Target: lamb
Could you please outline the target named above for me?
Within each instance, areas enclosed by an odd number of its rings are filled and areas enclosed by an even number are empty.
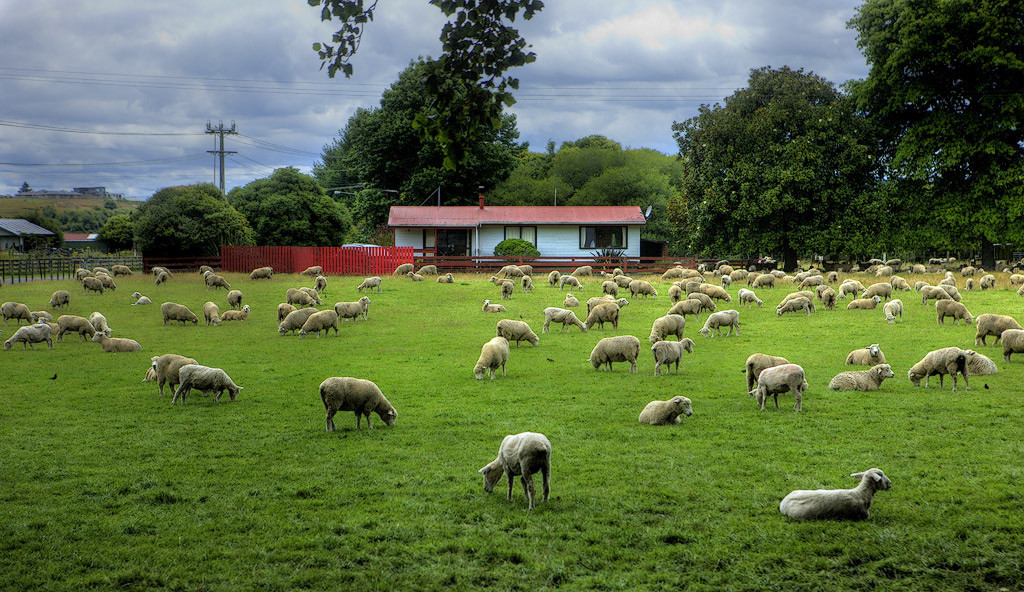
[[[246,305],[240,310],[230,310],[225,312],[221,317],[221,321],[247,321],[250,310],[250,305]]]
[[[890,279],[890,284],[894,290],[910,291],[911,287],[905,279],[899,276],[892,276]]]
[[[939,286],[923,286],[920,291],[922,298],[922,304],[926,305],[928,300],[934,299],[935,300],[942,300],[951,299],[950,295]]]
[[[415,267],[412,263],[400,264],[394,271],[392,275],[406,275],[409,271],[414,271]]]
[[[498,304],[491,304],[491,300],[484,300],[483,308],[483,312],[498,313],[502,312],[506,312],[506,308],[502,305]]]
[[[980,341],[982,345],[987,345],[986,340],[987,336],[992,335],[996,336],[995,344],[999,343],[1001,334],[1008,329],[1024,329],[1016,320],[1009,316],[994,314],[981,314],[976,319],[977,330],[975,340],[976,347]]]
[[[233,309],[240,309],[242,304],[243,294],[240,290],[232,290],[228,292],[226,299],[229,306]]]
[[[539,344],[539,338],[533,331],[526,322],[508,319],[502,319],[497,322],[496,327],[497,336],[503,337],[510,342],[514,340],[518,348],[521,341],[526,340],[536,348]]]
[[[87,318],[97,332],[103,332],[110,336],[113,332],[109,325],[107,320],[103,314],[97,311],[95,311]]]
[[[871,298],[877,296],[887,300],[891,298],[893,289],[892,283],[884,282],[873,284],[866,289],[861,296],[863,298]]]
[[[421,275],[437,275],[438,271],[437,266],[432,264],[430,265],[425,265],[421,267],[417,273]]]
[[[751,288],[765,288],[769,289],[774,287],[776,277],[772,274],[762,274],[755,276],[748,276],[748,282]]]
[[[690,299],[688,298],[677,303],[669,310],[667,314],[684,316],[690,314],[694,315],[695,320],[699,322],[699,314],[703,307],[703,303],[696,299]]]
[[[137,341],[131,339],[121,338],[112,338],[102,331],[97,331],[91,341],[99,343],[104,351],[109,353],[118,352],[126,352],[141,351],[142,347]]]
[[[424,281],[424,276],[411,271],[406,274],[409,279],[414,282],[420,282]]]
[[[796,402],[795,409],[799,413],[802,409],[802,394],[808,387],[803,368],[795,364],[784,364],[764,369],[759,375],[756,388],[748,393],[754,395],[761,411],[765,410],[766,402],[769,396],[773,396],[777,410],[778,408],[778,394],[792,391]]]
[[[223,288],[228,291],[232,288],[225,278],[214,273],[208,273],[205,277],[205,282],[207,290],[214,288]]]
[[[639,422],[651,425],[672,425],[681,423],[680,415],[684,415],[688,417],[692,416],[692,406],[689,398],[681,396],[676,396],[669,400],[665,401],[652,401],[647,404],[639,416]]]
[[[739,316],[739,312],[734,310],[726,310],[713,313],[708,317],[700,333],[706,337],[713,338],[716,331],[721,337],[721,327],[726,326],[730,327],[725,337],[732,336],[734,329],[738,337]]]
[[[501,288],[501,299],[511,299],[515,289],[515,285],[511,280],[507,280],[502,283]]]
[[[916,386],[920,386],[921,379],[925,378],[925,388],[929,386],[930,376],[938,374],[940,378],[940,388],[942,388],[944,375],[951,374],[954,382],[953,391],[956,391],[958,373],[963,375],[966,389],[969,390],[967,356],[966,351],[956,347],[948,347],[930,352],[919,362],[910,368],[908,372],[908,379]]]
[[[863,371],[849,371],[843,372],[833,377],[828,386],[830,390],[859,391],[866,391],[877,390],[885,378],[892,378],[895,376],[889,364],[878,364],[869,370]]]
[[[549,307],[544,309],[545,321],[542,329],[542,333],[549,333],[550,322],[561,323],[562,327],[559,332],[570,330],[572,325],[577,327],[583,332],[587,332],[587,326],[577,318],[573,311],[555,307]]]
[[[286,301],[288,304],[297,305],[298,308],[310,307],[314,307],[314,300],[312,296],[306,292],[300,289],[291,288],[286,291]]]
[[[582,285],[579,280],[575,277],[570,275],[564,275],[560,277],[559,283],[560,281],[559,289],[564,290],[565,285],[569,285],[571,289],[572,288],[576,288],[578,290],[582,290]]]
[[[152,300],[145,296],[144,296],[139,292],[135,291],[131,296],[137,300],[131,305],[145,305],[152,304]]]
[[[377,293],[381,293],[381,278],[377,276],[372,276],[374,277],[365,278],[361,284],[357,288],[357,292],[361,293],[364,288],[370,293],[374,287],[377,289]]]
[[[786,358],[759,353],[749,355],[746,361],[744,371],[746,375],[747,389],[748,393],[752,393],[754,388],[761,373],[765,369],[790,363]]]
[[[304,339],[306,335],[312,332],[316,332],[317,338],[320,338],[320,332],[323,331],[325,336],[329,335],[329,330],[333,328],[337,337],[338,333],[338,316],[334,310],[323,310],[315,313],[309,316],[300,329],[298,334],[300,339]]]
[[[999,373],[995,363],[988,357],[972,350],[965,350],[967,357],[968,374],[973,376],[984,375],[990,375]]]
[[[844,520],[866,520],[869,516],[869,508],[876,491],[890,489],[891,482],[880,469],[872,468],[862,472],[849,475],[860,480],[859,486],[851,489],[827,490],[823,489],[813,490],[795,490],[784,497],[779,506],[780,512],[795,520],[835,519]]]
[[[738,294],[739,302],[744,306],[749,308],[753,304],[757,304],[758,308],[763,308],[763,301],[757,297],[756,293],[751,290],[741,288]]]
[[[286,303],[280,303],[277,308],[277,320],[279,323],[284,320],[287,315],[296,310],[296,307],[290,304]]]
[[[675,373],[678,374],[678,368],[684,351],[692,354],[694,344],[692,340],[688,338],[684,338],[674,342],[668,341],[659,341],[653,344],[651,349],[655,362],[655,377],[661,374],[660,366],[664,365],[669,369],[674,361]]]
[[[312,277],[315,277],[323,274],[323,270],[322,266],[310,266],[303,270],[299,275],[304,275]]]
[[[19,342],[23,343],[23,351],[31,346],[34,350],[34,343],[46,342],[50,350],[54,349],[51,335],[52,329],[49,323],[42,323],[20,327],[16,331],[3,345],[4,350],[10,350],[14,344]]]
[[[447,273],[442,276],[438,276],[435,283],[445,283],[450,284],[454,283],[454,279],[451,273]],[[532,289],[532,282],[531,284],[531,291]]]
[[[82,279],[83,291],[83,295],[87,294],[90,290],[104,294],[104,287],[103,283],[99,278],[93,277],[87,277]]]
[[[571,274],[572,276],[577,277],[588,277],[592,276],[593,270],[592,266],[580,266],[575,269]]]
[[[691,299],[699,301],[701,304],[701,308],[710,312],[716,311],[717,307],[713,300],[708,295],[701,292],[693,292],[687,294],[687,299]]]
[[[726,290],[721,287],[711,284],[700,284],[698,287],[698,291],[707,295],[711,298],[727,302],[731,302],[731,297]]]
[[[214,402],[218,402],[224,391],[227,390],[231,401],[235,401],[238,393],[244,387],[237,386],[224,370],[219,368],[213,368],[197,364],[188,364],[181,367],[179,371],[180,385],[176,390],[172,399],[172,405],[180,398],[182,403],[193,388],[206,393],[215,391]]]
[[[368,297],[364,296],[357,301],[353,302],[339,302],[335,304],[334,311],[338,318],[345,320],[352,318],[355,323],[361,316],[364,320],[368,320],[368,309],[371,301]]]
[[[1001,335],[1003,349],[1004,359],[1008,364],[1011,360],[1012,353],[1024,353],[1024,330],[1018,329],[1006,329]]]
[[[327,286],[327,278],[319,274],[315,279],[313,289],[319,294],[324,294]]]
[[[935,306],[938,324],[944,324],[944,318],[948,316],[954,319],[954,324],[958,324],[961,319],[968,325],[973,324],[974,319],[965,306],[960,302],[956,302],[952,300],[937,300]]]
[[[550,466],[551,444],[543,434],[529,432],[524,432],[519,434],[506,436],[501,442],[497,458],[479,470],[484,477],[484,488],[487,493],[492,492],[504,473],[508,481],[507,499],[511,501],[515,475],[521,476],[521,482],[531,510],[535,507],[535,487],[531,476],[538,471],[542,473],[542,501],[548,501],[550,490]]]
[[[314,308],[304,308],[292,312],[287,315],[284,320],[279,323],[278,331],[281,336],[285,335],[289,332],[294,332],[301,329],[308,318],[319,311]]]
[[[338,411],[353,411],[357,420],[357,431],[361,426],[361,420],[364,415],[367,419],[368,429],[373,429],[371,421],[371,413],[375,413],[387,426],[395,426],[397,412],[375,383],[368,380],[346,377],[332,377],[323,381],[319,387],[319,393],[326,411],[326,428],[328,432],[335,431],[334,416]]]
[[[22,303],[14,302],[4,302],[0,307],[0,315],[3,319],[6,326],[8,319],[15,319],[20,326],[20,320],[25,320],[27,325],[32,323],[31,311],[28,306]]]
[[[882,306],[885,320],[890,324],[895,323],[896,318],[899,317],[900,322],[902,322],[903,304],[900,299],[894,299]]]
[[[497,368],[501,367],[503,378],[505,375],[505,365],[509,357],[510,351],[510,346],[508,340],[500,336],[496,336],[484,344],[482,347],[480,356],[474,367],[474,375],[477,380],[481,380],[485,373],[490,373],[490,380],[494,380]]]
[[[557,286],[560,280],[561,274],[558,270],[554,270],[549,273],[548,278],[549,285],[553,288]]]
[[[563,301],[563,307],[569,308],[572,307],[576,307],[580,305],[579,300],[572,293],[568,293]]]
[[[850,302],[847,307],[848,310],[859,309],[876,309],[877,304],[881,302],[881,298],[877,295],[870,298],[864,298],[856,299]]]
[[[874,366],[880,364],[886,363],[885,356],[878,344],[872,344],[864,348],[854,350],[849,353],[844,364],[851,365],[861,365]]]
[[[675,335],[677,341],[682,340],[685,327],[685,318],[681,315],[677,315],[669,314],[654,320],[649,338],[652,344],[664,340],[670,335]]]
[[[618,297],[619,287],[617,283],[611,280],[602,282],[602,293],[610,295],[616,298]]]
[[[614,329],[617,328],[620,308],[617,303],[611,302],[595,305],[590,311],[584,323],[585,328],[589,330],[596,324],[602,329],[605,322],[611,322]]]
[[[50,299],[49,304],[51,308],[64,310],[62,309],[69,307],[70,295],[67,290],[58,290],[53,292]]]
[[[161,272],[156,276],[155,283],[158,286],[167,282],[169,278],[169,274],[165,272]]]
[[[630,373],[637,373],[637,361],[640,345],[639,339],[631,335],[624,335],[620,336],[602,338],[594,347],[589,359],[596,371],[604,365],[608,371],[612,371],[612,362],[630,362],[631,366]]]
[[[192,322],[194,325],[198,323],[198,317],[184,305],[171,302],[166,302],[161,305],[161,312],[163,316],[163,323],[166,325],[168,321],[176,321],[183,325],[187,322]]]
[[[528,275],[524,275],[521,280],[521,284],[524,294],[533,291],[533,286],[532,277]]]
[[[813,303],[805,297],[797,297],[788,300],[778,306],[776,310],[777,316],[781,317],[783,313],[790,312],[805,311],[808,317],[814,309]]]
[[[650,296],[654,299],[656,299],[658,294],[656,289],[648,282],[643,280],[632,280],[627,288],[630,290],[631,296],[635,298],[638,294],[645,297]]]
[[[87,338],[91,339],[95,335],[96,331],[87,318],[71,315],[63,315],[57,318],[58,332],[56,341],[63,341],[63,334],[70,332],[76,332],[80,335],[80,340],[83,341]]]
[[[274,272],[272,267],[267,266],[258,268],[252,270],[249,276],[250,280],[265,279],[272,279],[273,274]]]

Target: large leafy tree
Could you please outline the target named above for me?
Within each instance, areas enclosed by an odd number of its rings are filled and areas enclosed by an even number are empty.
[[[852,240],[859,240],[861,248],[868,244],[885,220],[883,208],[874,195],[877,161],[871,151],[867,125],[855,111],[853,101],[820,76],[788,68],[765,68],[752,71],[747,88],[739,90],[725,100],[725,105],[701,106],[698,116],[673,126],[684,169],[683,186],[684,216],[673,207],[675,220],[685,219],[693,250],[709,255],[746,254],[775,254],[783,256],[787,270],[795,268],[798,255],[850,252]]]
[[[413,117],[420,134],[439,145],[443,155],[442,164],[447,169],[461,167],[469,161],[478,142],[502,127],[503,109],[516,103],[510,91],[518,88],[518,79],[507,75],[506,70],[535,61],[536,57],[518,31],[510,25],[521,14],[527,20],[544,7],[541,0],[429,0],[431,4],[440,8],[449,19],[441,31],[442,57],[424,62],[422,74],[424,101]],[[354,72],[350,61],[358,49],[365,28],[372,19],[377,2],[365,0],[308,0],[311,6],[322,6],[321,19],[325,21],[339,21],[342,27],[333,35],[331,44],[317,42],[313,46],[332,78],[340,70],[348,77]]]
[[[981,249],[985,268],[994,267],[993,241],[1021,241],[1024,237],[1024,139],[1021,123],[1024,119],[1024,13],[1019,2],[1004,0],[940,0],[926,3],[913,0],[867,0],[848,24],[858,35],[858,43],[871,67],[867,78],[852,87],[861,107],[886,133],[883,146],[892,178],[900,180],[913,196],[905,205],[931,213],[932,235],[952,243],[945,246]]]
[[[252,232],[245,220],[227,201],[222,192],[214,184],[205,183],[193,185],[170,187],[159,190],[148,200],[137,208],[132,216],[136,244],[148,256],[202,256],[219,254],[220,246],[230,244],[240,245],[252,243]]]
[[[134,228],[129,214],[117,214],[109,218],[99,231],[99,238],[107,244],[112,250],[123,250],[131,248],[134,240]]]
[[[345,207],[328,196],[315,179],[291,167],[276,169],[270,177],[253,181],[244,186],[232,189],[228,195],[228,202],[243,215],[255,232],[255,243],[262,245],[302,246],[325,246],[342,244],[352,225],[351,218]]]

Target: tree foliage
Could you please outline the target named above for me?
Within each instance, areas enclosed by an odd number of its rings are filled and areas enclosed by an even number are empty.
[[[494,247],[494,256],[523,257],[535,258],[539,257],[540,253],[533,244],[525,240],[514,238],[509,238],[500,242]]]
[[[343,244],[352,224],[351,217],[345,207],[329,197],[313,177],[300,173],[296,168],[288,167],[275,170],[270,177],[253,181],[244,186],[232,189],[228,195],[228,202],[244,216],[255,233],[255,242],[260,245],[299,246],[323,246]]]
[[[111,250],[125,250],[132,247],[134,239],[134,228],[129,214],[119,214],[110,217],[99,231],[99,238],[106,243]]]
[[[214,184],[205,183],[193,185],[170,187],[159,190],[132,214],[136,244],[145,254],[151,256],[202,256],[218,254],[221,246],[231,244],[239,245],[252,244],[252,232],[245,220],[227,201],[222,192]]]

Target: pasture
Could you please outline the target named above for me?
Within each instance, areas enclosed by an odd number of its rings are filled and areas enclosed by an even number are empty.
[[[686,333],[696,344],[675,373],[656,377],[648,339],[652,321],[669,310],[668,283],[652,276],[658,299],[630,299],[617,329],[541,333],[544,307],[561,305],[564,295],[539,276],[532,295],[517,290],[503,315],[480,312],[483,299],[499,302],[499,290],[480,276],[459,274],[451,285],[384,277],[382,294],[373,293],[368,322],[346,322],[324,339],[277,335],[276,308],[287,288],[313,285],[310,277],[281,274],[255,283],[242,274],[224,274],[252,308],[249,320],[212,327],[163,325],[158,305],[166,300],[185,304],[201,317],[207,299],[227,310],[224,290],[207,292],[199,275],[180,273],[160,287],[148,275],[116,279],[118,291],[85,295],[73,280],[2,286],[0,298],[43,311],[56,288],[71,291],[70,315],[103,311],[116,336],[138,340],[143,352],[110,354],[70,333],[50,352],[43,343],[0,353],[0,588],[55,590],[473,590],[1019,590],[1024,588],[1024,408],[1024,354],[1004,364],[1001,347],[974,345],[975,327],[936,324],[934,306],[922,306],[916,292],[898,292],[906,307],[903,323],[885,324],[881,310],[819,310],[811,316],[775,315],[775,306],[794,286],[758,291],[765,308],[739,308],[736,283],[729,290],[741,321],[738,337],[706,339],[688,317]],[[507,502],[504,482],[487,495],[477,470],[495,458],[502,436],[524,431],[543,432],[552,442],[551,499],[528,513],[520,484]],[[867,522],[793,522],[778,512],[779,500],[793,489],[854,487],[850,474],[873,467],[884,470],[894,487],[877,494]],[[227,371],[242,389],[237,401],[216,403],[194,391],[185,405],[173,405],[143,378],[151,356],[180,353]],[[352,412],[335,416],[338,432],[327,433],[317,385],[332,375],[374,380],[399,413],[396,426],[356,431]],[[972,377],[970,390],[912,387],[906,371],[930,350],[953,345],[982,352],[998,363],[998,375]],[[745,391],[744,360],[754,351],[779,355],[805,367],[809,386],[798,414],[788,393],[762,413]],[[540,336],[539,347],[513,345],[504,378],[476,381],[471,368],[500,318],[525,319]],[[848,351],[879,342],[896,375],[874,392],[830,392],[826,384],[843,366]],[[595,371],[586,359],[598,339],[632,333],[642,341],[638,375],[619,362],[611,373]],[[998,290],[961,293],[971,314],[1002,313],[1024,321],[1024,302],[999,274]],[[679,395],[693,399],[693,416],[667,428],[640,425],[636,418],[647,402]],[[358,278],[330,276],[323,307],[357,299]],[[577,315],[584,319],[586,298],[600,294],[600,278],[586,280]],[[130,306],[135,289],[152,298],[153,306]],[[940,276],[903,274],[907,279],[937,282]],[[5,340],[15,331],[13,322],[1,330]]]

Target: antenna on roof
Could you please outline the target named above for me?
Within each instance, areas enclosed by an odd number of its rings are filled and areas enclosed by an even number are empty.
[[[644,214],[646,220],[651,215],[653,207],[653,205],[649,205],[646,210]]]

